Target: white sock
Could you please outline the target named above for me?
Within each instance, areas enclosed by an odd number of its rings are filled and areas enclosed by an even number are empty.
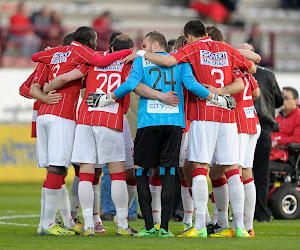
[[[210,215],[208,210],[208,206],[206,209],[206,219],[205,224],[208,225],[209,224],[211,220]]]
[[[71,195],[71,202],[70,200],[71,208],[71,215],[73,219],[77,218],[78,212],[80,207],[80,203],[78,195],[78,189],[79,181],[79,177],[75,175],[72,182],[70,191]]]
[[[248,230],[253,229],[253,223],[254,215],[256,200],[256,190],[254,182],[254,180],[253,180],[246,184],[244,184],[245,199],[244,210],[244,219],[245,229]]]
[[[217,207],[215,202],[213,202],[212,205],[213,210],[213,214],[211,222],[214,224],[218,223],[217,222],[218,216],[218,212]]]
[[[118,220],[118,226],[124,228],[122,229],[127,229],[128,227],[128,223],[127,219],[128,213],[128,194],[126,182],[125,180],[112,180],[111,185],[111,196],[116,209],[116,213]]]
[[[59,205],[61,197],[61,189],[53,189],[45,188],[45,211],[44,215],[43,228],[46,230],[52,228],[52,227],[55,223],[55,217],[58,210]]]
[[[220,227],[225,228],[229,227],[228,214],[229,197],[228,192],[228,184],[225,184],[219,187],[213,187],[214,198],[215,200],[215,204],[217,208],[217,223]]]
[[[152,210],[153,222],[159,224],[161,224],[161,196],[162,186],[155,186],[150,184],[149,186],[152,198],[152,204],[151,202]]]
[[[128,195],[128,209],[130,208],[135,197],[137,192],[137,186],[135,185],[136,186],[127,185]]]
[[[75,226],[75,224],[71,216],[70,210],[70,206],[69,193],[66,187],[66,184],[63,184],[61,190],[61,197],[59,205],[59,210],[63,220],[64,224],[65,225],[69,228],[71,228]]]
[[[84,220],[84,228],[86,229],[90,227],[94,228],[93,215],[93,211],[94,195],[93,191],[92,182],[88,181],[81,181],[79,182],[79,186],[78,193],[80,202],[82,210],[82,212]]]
[[[233,217],[235,227],[237,227],[233,229],[239,228],[244,229],[243,215],[244,213],[244,190],[243,185],[241,181],[240,176],[239,174],[234,174],[227,179],[228,187],[229,198],[231,206]]]
[[[100,200],[99,202],[100,197],[99,184],[95,185],[92,185],[94,195],[93,210],[93,220],[94,224],[99,223],[97,222],[102,222],[101,218],[100,217]]]
[[[193,200],[195,211],[195,222],[194,229],[199,230],[203,229],[206,225],[206,212],[208,200],[208,190],[207,179],[205,175],[198,175],[192,178],[192,190]]]
[[[41,211],[40,218],[39,227],[42,227],[43,225],[44,216],[45,210],[45,189],[46,188],[42,187],[41,194]]]
[[[184,212],[184,217],[182,223],[185,224],[192,224],[192,218],[194,210],[193,201],[191,196],[190,195],[189,191],[189,187],[185,187],[181,185],[181,194],[183,206]]]

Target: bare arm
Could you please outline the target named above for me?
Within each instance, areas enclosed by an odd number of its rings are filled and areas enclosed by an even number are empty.
[[[252,90],[252,94],[253,100],[256,100],[260,95],[260,88],[259,87],[257,88],[253,91]]]
[[[71,81],[82,78],[84,75],[81,71],[77,69],[74,69],[69,72],[63,74],[53,79],[50,84],[46,84],[44,87],[43,92],[46,93],[47,93],[52,90],[56,90],[61,88],[66,84]]]
[[[248,60],[250,60],[254,62],[256,64],[258,64],[261,60],[261,59],[260,55],[252,51],[243,49],[238,49],[241,54]]]
[[[44,94],[41,89],[42,86],[38,83],[33,83],[30,88],[30,95],[34,98],[42,102],[49,104],[57,104],[62,99],[62,95],[60,93],[56,93],[55,94],[56,90],[53,90],[48,93],[49,94]]]
[[[180,103],[179,98],[175,95],[179,93],[177,93],[173,91],[171,91],[164,93],[161,92],[151,88],[145,84],[143,83],[141,83],[135,88],[134,92],[139,95],[149,99],[159,100],[169,105],[176,106]]]
[[[230,84],[220,88],[216,88],[212,86],[207,84],[203,84],[209,91],[218,95],[234,94],[239,92],[243,90],[244,88],[244,84],[242,78],[237,78]]]
[[[255,63],[253,61],[249,60],[248,61],[252,63],[252,66],[247,72],[251,74],[255,74],[256,72],[256,68],[257,70]]]

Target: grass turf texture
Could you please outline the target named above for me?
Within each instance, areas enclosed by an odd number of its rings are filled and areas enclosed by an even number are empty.
[[[187,239],[173,238],[169,239],[124,237],[116,236],[116,226],[111,222],[104,222],[105,229],[107,230],[107,234],[94,237],[88,237],[78,236],[68,237],[62,236],[58,237],[52,236],[41,236],[36,233],[37,225],[39,221],[40,201],[41,184],[0,184],[0,249],[14,249],[18,248],[29,249],[92,249],[96,248],[115,249],[193,249],[198,248],[221,249],[237,248],[250,249],[299,249],[300,239],[300,220],[287,221],[279,220],[274,220],[270,223],[254,223],[255,233],[255,238],[237,239],[239,238],[227,238]],[[175,234],[179,234],[182,229],[182,223],[170,221],[170,230]],[[129,223],[135,229],[140,230],[143,226],[143,220]],[[11,218],[14,216],[24,216],[32,215],[35,217],[19,218]],[[26,226],[15,225],[14,223],[21,224],[26,224]]]

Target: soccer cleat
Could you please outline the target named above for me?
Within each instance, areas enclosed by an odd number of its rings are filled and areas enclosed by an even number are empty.
[[[247,230],[239,228],[237,228],[236,231],[235,237],[242,237],[243,238],[248,237],[252,237],[248,234]]]
[[[253,238],[255,237],[254,229],[251,229],[247,231],[249,235]]]
[[[191,227],[192,229],[192,224],[190,223],[183,223],[183,231],[186,231],[190,229]]]
[[[48,235],[63,236],[61,235],[70,236],[74,236],[75,234],[75,232],[74,231],[70,231],[65,229],[61,227],[56,223],[52,228],[46,230],[42,228],[41,233],[41,235]]]
[[[80,222],[79,218],[75,218],[72,220],[76,223],[75,224],[81,227],[84,227],[82,223]]]
[[[85,236],[95,236],[95,232],[94,228],[90,227],[89,227],[80,235]]]
[[[227,228],[222,230],[220,229],[222,228],[218,229],[222,231],[220,231],[215,233],[210,234],[210,237],[235,237],[235,231],[230,227]]]
[[[215,233],[215,231],[221,228],[216,222],[216,224],[214,223],[210,223],[206,226],[207,230],[207,234],[210,235],[214,233]]]
[[[133,235],[135,237],[156,237],[157,235],[157,230],[153,227],[152,229],[148,230],[144,229],[146,228],[143,229],[139,232]]]
[[[127,229],[123,229],[122,227],[118,227],[118,229],[116,233],[116,235],[121,236],[132,236],[136,234],[138,232],[132,228],[129,225]]]
[[[158,232],[160,229],[160,224],[155,222],[154,223],[154,227]]]
[[[199,231],[195,229],[192,226],[190,229],[186,231],[181,233],[182,234],[177,235],[177,237],[184,238],[194,238],[199,237],[206,238],[207,236],[207,231],[206,227],[202,229]]]
[[[79,226],[80,225],[74,224],[76,225],[69,230],[71,230],[80,235],[81,234],[85,231],[84,228]]]
[[[159,232],[158,237],[163,238],[168,238],[175,237],[175,236],[170,230],[166,231],[165,229],[161,228],[160,228]]]
[[[97,222],[96,224],[95,222],[94,229],[95,229],[95,233],[106,233],[106,232],[102,223],[103,222]]]

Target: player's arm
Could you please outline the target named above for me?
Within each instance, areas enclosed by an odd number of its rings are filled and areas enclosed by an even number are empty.
[[[132,50],[130,49],[126,49],[111,53],[110,53],[104,56],[102,56],[95,54],[94,55],[91,59],[89,63],[89,64],[100,67],[104,67],[108,66],[114,62],[122,58],[131,54],[132,54]]]
[[[252,51],[243,49],[238,49],[238,50],[247,60],[251,60],[252,61],[256,64],[258,64],[261,60],[261,59],[260,55]]]
[[[59,47],[55,47],[57,48],[53,48],[45,51],[41,51],[36,53],[32,56],[32,61],[37,62],[48,64],[50,64],[52,57],[54,54],[55,53],[61,48]]]
[[[169,105],[173,106],[177,106],[180,102],[179,97],[175,95],[179,93],[172,91],[171,91],[164,93],[163,93],[152,88],[143,83],[139,83],[135,89],[134,91],[135,93],[148,99],[160,100],[161,101]]]
[[[142,57],[158,65],[165,67],[168,67],[179,64],[178,63],[177,61],[172,55],[168,55],[168,56],[156,53],[147,52],[143,50],[139,50],[137,53],[137,55]],[[123,59],[122,61],[126,62],[126,63],[133,60],[137,56],[134,54]]]
[[[83,73],[78,69],[74,69],[70,71],[61,75],[60,75],[52,80],[51,83],[45,85],[42,92],[47,93],[52,90],[56,90],[62,88],[66,84],[71,81],[84,77],[84,73]]]
[[[228,97],[224,96],[217,95],[213,93],[212,93],[201,84],[197,81],[193,75],[191,66],[187,63],[182,64],[181,79],[186,88],[194,94],[200,97],[209,101],[213,104],[219,105],[220,107],[227,108],[235,108],[236,104],[236,103],[233,97],[229,96]]]
[[[250,68],[246,71],[251,74],[255,74],[257,69],[256,64],[251,60],[247,60],[252,64],[251,68]]]
[[[42,86],[38,83],[32,83],[32,84],[30,88],[30,92],[29,92],[32,97],[42,102],[49,104],[57,104],[62,99],[62,95],[59,93],[55,93],[56,91],[57,90],[53,90],[48,93],[49,94],[44,94],[42,91]]]
[[[215,94],[220,95],[235,94],[243,90],[244,90],[244,84],[242,78],[238,77],[240,78],[236,78],[233,82],[228,85],[224,86],[220,88],[216,88],[212,86],[207,84],[203,84],[208,90]]]
[[[260,95],[260,88],[259,87],[257,88],[253,91],[252,90],[252,94],[253,100],[256,100]]]

